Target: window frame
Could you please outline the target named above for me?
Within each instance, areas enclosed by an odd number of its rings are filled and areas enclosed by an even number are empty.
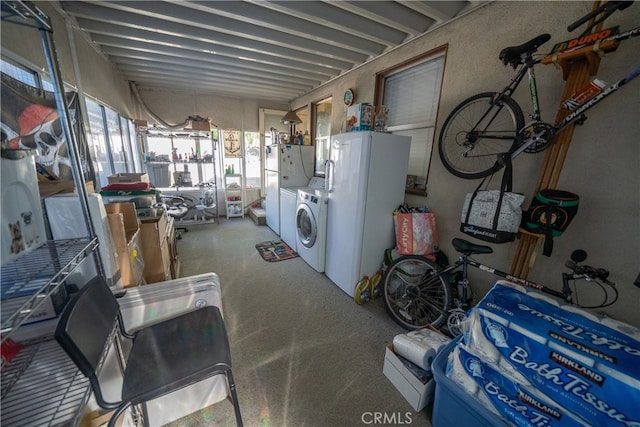
[[[419,55],[380,71],[376,73],[375,91],[374,93],[375,105],[385,105],[384,99],[386,79],[431,61],[442,59],[441,73],[440,78],[440,87],[436,88],[437,92],[437,99],[434,105],[436,110],[433,123],[426,121],[421,121],[399,125],[389,125],[388,130],[390,133],[433,128],[433,132],[430,149],[425,151],[425,158],[421,159],[425,165],[424,176],[417,176],[412,182],[419,181],[419,185],[415,188],[406,188],[404,192],[421,196],[427,196],[427,187],[429,171],[433,157],[433,151],[437,141],[436,129],[438,118],[439,106],[441,97],[448,47],[448,43]]]
[[[313,141],[314,149],[314,175],[324,177],[325,175],[325,170],[324,165],[325,161],[330,159],[330,147],[333,111],[334,107],[333,102],[333,96],[328,96],[311,103],[311,140]],[[331,111],[329,117],[328,130],[329,134],[321,136],[323,140],[324,145],[320,143],[317,135],[319,126],[318,121],[318,106],[328,103],[331,105]]]

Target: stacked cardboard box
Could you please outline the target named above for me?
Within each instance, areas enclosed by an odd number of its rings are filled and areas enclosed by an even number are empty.
[[[174,237],[173,226],[173,220],[169,219],[164,210],[162,215],[145,218],[141,220],[140,237],[143,257],[145,262],[144,267],[144,276],[146,284],[160,282],[172,279],[171,239]]]
[[[140,248],[140,223],[133,203],[111,203],[105,205],[114,244],[117,252],[123,287],[137,286],[141,284],[143,271],[144,267],[144,263]]]
[[[108,177],[108,183],[110,184],[114,183],[133,182],[149,182],[149,177],[147,173],[119,173]]]

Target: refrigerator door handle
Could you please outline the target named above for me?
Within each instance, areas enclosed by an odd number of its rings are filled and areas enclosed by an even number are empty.
[[[333,191],[333,184],[334,172],[335,164],[333,160],[326,160],[325,163],[325,178],[326,176],[325,185],[325,191],[329,193]]]

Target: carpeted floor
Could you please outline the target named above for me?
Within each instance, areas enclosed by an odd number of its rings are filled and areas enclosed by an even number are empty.
[[[382,373],[385,349],[395,335],[404,331],[388,317],[379,298],[361,306],[356,304],[324,275],[315,271],[299,257],[282,262],[264,262],[255,247],[257,243],[279,238],[268,227],[255,225],[250,219],[221,219],[220,223],[193,227],[177,242],[181,268],[181,277],[208,272],[217,272],[221,283],[223,308],[232,352],[233,370],[245,426],[275,427],[296,426],[333,427],[371,425],[375,414],[416,426],[430,426],[428,409],[417,414]],[[227,400],[171,423],[169,427],[221,426],[235,426],[232,404]]]

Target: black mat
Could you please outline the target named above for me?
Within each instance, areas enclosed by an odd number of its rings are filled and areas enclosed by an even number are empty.
[[[299,255],[294,251],[284,242],[279,240],[277,241],[271,241],[263,242],[256,244],[256,248],[264,260],[270,262],[274,262],[281,261],[298,257]]]

